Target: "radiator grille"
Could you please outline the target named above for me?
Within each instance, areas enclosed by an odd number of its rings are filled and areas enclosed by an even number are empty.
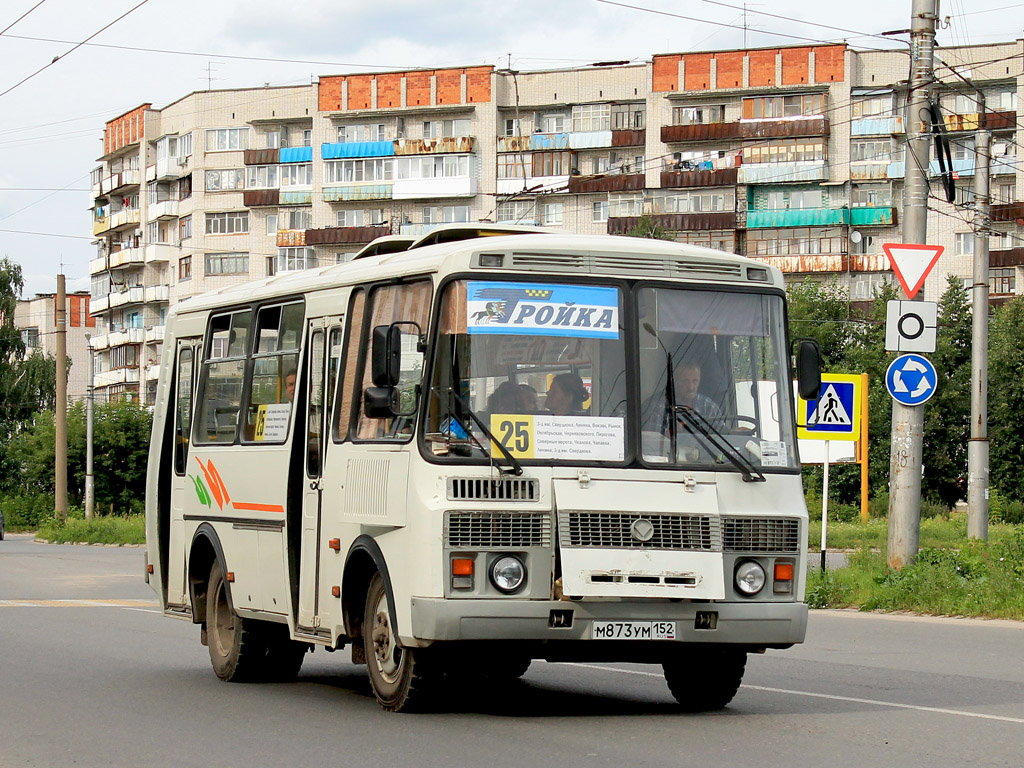
[[[699,551],[718,551],[721,546],[721,533],[718,519],[709,516],[573,511],[559,513],[559,539],[561,546],[587,548],[636,548]],[[641,519],[651,522],[652,533],[647,541],[641,541],[633,535],[633,523]]]
[[[448,511],[445,516],[444,545],[449,548],[470,548],[477,549],[543,547],[551,547],[551,519],[548,513],[525,513],[494,511]]]
[[[539,500],[539,483],[536,479],[516,478],[449,478],[447,484],[447,499],[454,501],[474,501],[531,502]]]
[[[799,539],[800,527],[798,519],[776,518],[748,518],[726,517],[722,519],[724,550],[732,552],[776,552],[795,553],[799,551]]]

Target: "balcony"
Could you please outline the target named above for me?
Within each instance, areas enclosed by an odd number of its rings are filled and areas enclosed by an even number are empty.
[[[136,303],[142,303],[145,299],[145,289],[141,286],[134,286],[115,292],[109,293],[109,304],[111,308]]]
[[[497,178],[496,190],[497,194],[511,194],[527,192],[532,193],[561,192],[566,190],[571,177],[567,175],[556,176],[517,178]]]
[[[469,136],[462,137],[450,137],[411,139],[398,139],[393,142],[393,155],[411,155],[449,153],[470,153],[474,151],[474,138]]]
[[[855,207],[850,210],[849,224],[852,226],[892,226],[898,224],[897,211],[895,207]]]
[[[116,269],[140,264],[144,263],[144,253],[143,249],[139,247],[127,248],[111,253],[108,258],[108,265],[110,269]]]
[[[642,190],[645,184],[645,174],[600,174],[591,176],[570,176],[568,182],[568,193],[577,194]]]
[[[90,338],[89,343],[90,348],[94,351],[101,351],[107,349],[109,346],[109,339],[108,334],[102,334],[100,335],[94,335]]]
[[[243,153],[243,161],[244,165],[275,165],[279,163],[279,149],[274,148],[272,149],[246,149]]]
[[[395,181],[393,185],[393,198],[397,200],[404,199],[425,199],[459,197],[466,197],[475,195],[477,190],[477,179],[470,177],[446,178],[438,178],[407,179]]]
[[[322,192],[323,200],[327,202],[335,202],[388,199],[392,199],[392,184],[351,184],[343,186],[330,187],[324,188]]]
[[[276,234],[276,243],[277,247],[293,247],[306,245],[305,236],[305,230],[278,230]]]
[[[94,386],[101,387],[124,383],[128,380],[126,374],[129,369],[120,368],[112,370],[96,373],[93,380]],[[137,381],[137,368],[136,371],[136,378],[133,380]]]
[[[139,225],[141,219],[140,210],[136,209],[123,209],[111,214],[109,218],[109,229],[114,230],[137,226]]]
[[[160,285],[147,286],[145,289],[145,302],[165,302],[169,301],[169,285],[165,284]]]
[[[164,341],[166,325],[156,325],[145,329],[144,342],[147,343],[159,343]]]
[[[245,190],[243,193],[243,204],[248,207],[273,206],[277,206],[280,201],[280,190],[276,189],[256,189],[252,190]]]
[[[1016,111],[991,111],[982,113],[950,114],[945,115],[944,119],[948,132],[972,132],[980,129],[997,130],[1008,130],[1017,128]]]
[[[95,216],[93,223],[93,234],[98,235],[110,229],[109,216]]]
[[[991,158],[990,174],[995,175],[1016,174],[1016,157],[1011,155]],[[953,178],[973,177],[974,171],[974,156],[962,159],[953,159],[952,164]],[[902,161],[889,164],[887,172],[890,179],[903,179],[905,174],[905,163]],[[929,167],[929,175],[933,177],[939,176],[940,168],[937,160],[931,160]]]
[[[160,367],[159,363],[154,363],[145,366],[145,381],[150,382],[156,381],[159,379]]]
[[[177,218],[179,215],[179,201],[169,199],[156,203],[150,204],[148,208],[148,216],[149,220],[156,220]]]
[[[570,133],[536,133],[526,136],[506,136],[497,138],[497,152],[541,151],[566,150],[570,148]],[[611,146],[611,137],[610,132],[595,132],[602,134],[608,133],[608,143],[601,146]],[[590,131],[585,134],[576,134],[579,136],[588,135]],[[582,137],[576,141],[583,141]]]
[[[279,197],[279,205],[309,205],[312,201],[312,189],[306,189],[304,190],[281,191]]]
[[[1002,268],[1015,267],[1024,265],[1024,247],[1016,247],[1009,249],[991,250],[989,256],[989,266],[992,268]]]
[[[829,119],[825,117],[801,117],[797,118],[763,119],[747,119],[736,122],[722,123],[707,123],[661,126],[661,142],[666,143],[675,143],[747,139],[792,138],[816,136],[828,136],[830,131]]]
[[[644,146],[646,139],[646,131],[643,129],[631,129],[627,130],[612,130],[612,147],[621,147]]]
[[[98,257],[98,258],[90,260],[89,265],[89,271],[90,275],[100,273],[106,271],[107,265],[106,257]]]
[[[110,306],[110,300],[109,296],[104,296],[100,297],[90,297],[90,315],[97,315],[108,310]]]
[[[993,204],[990,209],[990,217],[992,222],[1017,222],[1019,226],[1024,219],[1024,203],[1018,202],[1012,203]]]
[[[874,180],[884,180],[889,178],[889,172],[892,164],[887,162],[851,162],[850,167],[850,172],[851,180],[855,181]]]
[[[769,228],[837,226],[849,224],[849,208],[808,208],[806,209],[785,209],[751,210],[747,211],[746,225],[748,229]]]
[[[279,154],[279,162],[283,164],[296,163],[305,163],[312,162],[313,155],[311,146],[301,146],[299,147],[284,147],[278,150]]]
[[[728,123],[702,123],[682,125],[667,125],[661,127],[661,142],[666,143],[681,143],[738,139],[742,137],[742,128],[740,122],[732,122]]]
[[[147,180],[169,180],[176,179],[191,172],[191,163],[192,155],[183,157],[170,156],[158,159],[155,165],[155,173],[153,179]]]
[[[887,257],[883,254],[854,255],[846,254],[803,254],[799,255],[767,256],[753,256],[749,257],[776,267],[782,272],[788,274],[835,273],[848,272],[887,272],[891,270]]]
[[[325,143],[321,145],[321,157],[325,160],[357,158],[389,157],[396,154],[396,141],[386,141],[348,142]]]
[[[875,116],[858,118],[851,120],[851,136],[882,136],[895,135],[904,133],[903,120],[902,116]]]
[[[660,178],[660,187],[665,188],[708,187],[733,186],[737,183],[738,173],[737,168],[728,168],[705,170],[667,170],[662,172]]]
[[[106,194],[115,194],[140,185],[141,175],[138,169],[113,172],[102,180],[102,188]]]
[[[178,247],[169,244],[157,243],[152,243],[144,246],[144,259],[145,263],[160,263],[169,262],[179,249]]]
[[[142,344],[145,331],[141,328],[125,328],[107,334],[107,342],[109,347],[114,347],[126,344]]]
[[[665,214],[656,214],[651,216],[652,223],[669,231],[690,231],[727,230],[736,228],[736,212],[714,212],[713,213]],[[612,217],[607,220],[607,233],[611,235],[624,235],[641,221],[639,215],[629,217]]]
[[[333,227],[305,230],[305,245],[309,246],[360,243],[367,243],[379,237],[390,234],[388,226],[364,226],[362,227]]]
[[[782,163],[762,163],[742,164],[738,170],[738,183],[743,184],[774,183],[797,183],[829,180],[827,161],[819,160],[817,161]]]

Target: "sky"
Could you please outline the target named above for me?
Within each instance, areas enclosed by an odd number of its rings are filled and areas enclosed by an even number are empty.
[[[26,296],[56,290],[56,275],[63,270],[70,291],[89,289],[88,262],[97,255],[91,235],[89,172],[98,165],[104,122],[147,101],[157,109],[195,90],[309,83],[317,75],[487,64],[524,70],[570,67],[611,60],[648,61],[653,54],[845,40],[856,48],[905,47],[906,35],[886,40],[873,35],[909,27],[910,0],[860,0],[854,14],[846,3],[781,0],[747,4],[745,30],[743,0],[518,0],[500,3],[487,0],[449,0],[442,4],[408,0],[306,0],[293,4],[256,0],[2,0],[0,8],[0,252],[23,267]],[[1024,37],[1024,4],[1006,0],[949,0],[940,6],[940,16],[950,21],[936,36],[940,46],[1002,42]]]

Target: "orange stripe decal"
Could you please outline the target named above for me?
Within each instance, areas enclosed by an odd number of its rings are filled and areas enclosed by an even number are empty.
[[[230,498],[228,492],[224,483],[218,472],[213,464],[212,459],[208,461],[208,467],[214,479],[222,491],[225,503],[230,503]]]
[[[219,509],[223,509],[223,497],[218,483],[216,483],[207,468],[197,456],[196,459],[203,471],[205,477]]]
[[[281,505],[274,505],[247,503],[232,502],[233,509],[247,511],[258,511],[284,513],[284,507]]]

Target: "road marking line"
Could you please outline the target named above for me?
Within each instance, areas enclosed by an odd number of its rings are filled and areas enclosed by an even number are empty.
[[[944,714],[1013,723],[1024,724],[1024,718],[995,715],[966,711],[907,704],[828,694],[743,684],[741,688],[760,691],[786,694],[839,701]],[[611,671],[636,675],[663,678],[662,674],[587,664],[573,664],[573,666],[604,671]]]
[[[45,599],[41,600],[0,600],[0,607],[103,607],[136,608],[156,605],[155,601],[136,599]]]

